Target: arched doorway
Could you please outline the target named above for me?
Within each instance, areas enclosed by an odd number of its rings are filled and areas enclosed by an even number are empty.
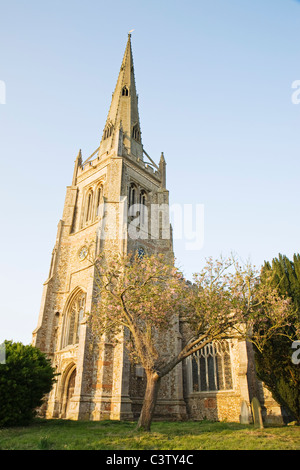
[[[76,373],[76,367],[74,364],[72,367],[68,368],[68,370],[65,374],[62,397],[62,407],[61,418],[68,418],[70,407],[71,400],[73,396],[75,387]]]
[[[70,401],[74,393],[75,383],[76,373],[76,369],[74,369],[70,376],[68,383],[67,389],[67,393],[66,412],[66,417],[68,417],[69,407],[70,405]]]

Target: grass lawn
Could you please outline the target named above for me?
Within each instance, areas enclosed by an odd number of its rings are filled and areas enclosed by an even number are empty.
[[[136,431],[136,423],[130,422],[106,421],[79,421],[57,420],[44,420],[38,419],[31,426],[0,429],[0,450],[7,450],[143,450],[300,450],[300,426],[288,426],[266,427],[261,430],[249,425],[243,425],[236,423],[202,421],[203,422],[153,422],[151,432]]]

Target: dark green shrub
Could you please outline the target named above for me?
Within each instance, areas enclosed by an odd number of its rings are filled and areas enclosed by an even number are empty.
[[[265,347],[263,352],[256,351],[255,355],[257,374],[271,392],[275,400],[295,419],[300,423],[300,365],[293,364],[292,359],[293,352],[291,337],[295,341],[300,339],[297,335],[297,330],[296,325],[291,324],[281,331],[282,336],[278,336],[271,339]],[[285,256],[279,254],[278,258],[274,258],[271,263],[265,262],[262,271],[261,282],[267,282],[271,279],[272,285],[277,288],[281,295],[290,299],[296,312],[300,321],[300,254],[295,254],[292,261]]]
[[[40,350],[30,345],[24,345],[19,342],[5,341],[6,358],[4,363],[0,364],[0,426],[28,425],[35,415],[37,409],[42,403],[44,395],[49,393],[55,380],[55,373],[50,362]]]
[[[268,343],[263,353],[257,351],[255,355],[257,374],[259,379],[263,381],[265,385],[271,392],[273,397],[284,409],[290,419],[296,419],[300,424],[300,365],[296,365],[292,363],[291,358],[293,350],[291,348],[291,342],[283,338],[274,339]]]

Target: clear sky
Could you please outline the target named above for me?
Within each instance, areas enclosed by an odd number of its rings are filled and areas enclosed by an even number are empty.
[[[148,154],[158,162],[163,150],[167,163],[167,181],[171,204],[204,204],[204,243],[201,250],[186,250],[186,240],[175,240],[175,253],[179,264],[188,278],[203,267],[206,256],[228,255],[232,251],[258,265],[282,253],[290,257],[299,250],[300,164],[300,104],[292,103],[292,83],[300,78],[300,2],[293,0],[135,0],[109,2],[100,0],[0,0],[0,83],[6,87],[5,104],[0,104],[1,206],[1,280],[0,341],[10,339],[28,344],[37,323],[43,284],[47,277],[58,224],[62,214],[66,186],[71,184],[74,161],[80,147],[85,159],[98,148],[129,32],[133,28],[132,40],[143,143]]]

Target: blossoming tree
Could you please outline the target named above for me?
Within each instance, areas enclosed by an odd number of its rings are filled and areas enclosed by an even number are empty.
[[[142,365],[145,371],[147,382],[144,400],[137,428],[150,429],[162,377],[168,374],[175,366],[210,342],[234,338],[243,338],[252,341],[261,351],[268,339],[281,331],[286,324],[294,320],[294,313],[288,300],[280,297],[271,285],[259,283],[259,274],[251,265],[241,266],[233,259],[208,260],[202,271],[194,276],[194,283],[186,282],[179,270],[164,259],[163,255],[156,255],[139,257],[115,255],[108,258],[101,257],[96,261],[98,301],[89,317],[92,330],[99,339],[105,334],[112,341],[116,341],[123,330],[128,333],[121,336],[126,343],[131,359]],[[188,339],[179,351],[175,352],[171,357],[163,352],[162,339],[172,332],[176,322],[186,329]]]

